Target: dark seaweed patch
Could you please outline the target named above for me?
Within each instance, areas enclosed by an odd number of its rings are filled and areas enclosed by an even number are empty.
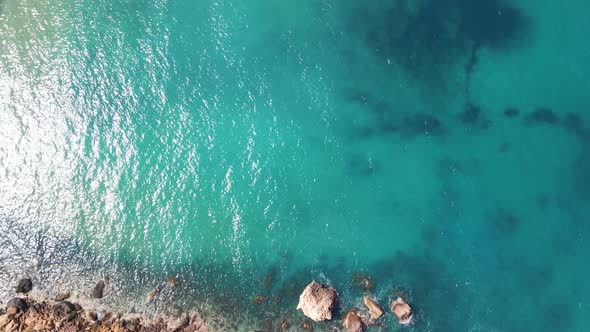
[[[571,331],[573,326],[572,322],[576,321],[575,320],[575,308],[570,301],[560,298],[554,298],[546,304],[545,309],[544,316],[547,324],[555,331]]]
[[[420,113],[416,113],[405,117],[400,125],[400,129],[404,134],[412,136],[421,135],[440,135],[444,133],[444,129],[442,123],[435,116],[428,114]]]
[[[374,175],[377,170],[375,163],[372,159],[365,157],[355,156],[349,160],[348,165],[353,174],[359,174],[363,176],[367,176]]]
[[[574,132],[577,138],[584,142],[590,141],[590,130],[585,125],[583,118],[577,114],[573,113],[568,113],[562,121],[564,128],[573,132]]]
[[[563,120],[563,123],[566,128],[576,132],[584,130],[584,124],[583,120],[578,114],[572,113],[568,113]]]
[[[506,153],[510,149],[511,145],[509,142],[505,142],[501,144],[500,144],[498,148],[498,152],[502,153]]]
[[[482,112],[480,107],[472,103],[468,103],[465,107],[460,117],[462,123],[465,124],[473,124],[477,123],[480,118]]]
[[[528,125],[536,123],[555,124],[558,122],[558,118],[552,110],[548,108],[540,107],[542,108],[538,108],[524,118],[524,123]]]
[[[486,218],[488,222],[492,225],[494,230],[501,234],[505,235],[515,233],[518,229],[520,224],[520,220],[510,211],[504,208],[498,207],[493,211],[488,212]]]
[[[367,2],[376,6],[360,9],[356,8],[352,22],[355,28],[362,33],[368,46],[379,56],[393,60],[418,78],[438,77],[458,61],[463,61],[467,56],[466,72],[468,76],[477,62],[477,51],[483,47],[499,51],[507,50],[524,41],[529,28],[525,15],[517,8],[502,0],[425,0],[417,4],[404,1],[385,0],[380,2]]]
[[[507,117],[515,117],[519,115],[519,109],[513,107],[509,107],[504,110],[504,115]]]

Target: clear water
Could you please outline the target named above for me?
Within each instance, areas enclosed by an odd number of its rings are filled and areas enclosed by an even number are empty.
[[[328,0],[270,1],[2,0],[0,4],[0,300],[9,298],[17,278],[32,275],[38,288],[50,294],[65,288],[88,289],[99,276],[110,276],[112,291],[101,303],[157,314],[171,306],[202,307],[205,303],[234,322],[218,329],[274,329],[286,317],[295,330],[303,318],[294,308],[300,291],[312,278],[335,285],[341,297],[340,314],[361,303],[362,291],[354,288],[353,274],[366,273],[376,282],[375,294],[383,305],[401,288],[417,310],[417,321],[405,331],[586,331],[590,325],[589,243],[590,189],[590,84],[589,3],[579,0],[560,3],[549,0],[488,0],[338,1]],[[171,275],[177,275],[181,285],[150,306],[144,303],[145,293]],[[376,330],[394,331],[399,328],[390,314]],[[255,306],[251,301],[259,293],[269,298],[269,303]],[[510,107],[519,111],[514,117],[504,114]],[[282,298],[279,304],[270,303],[276,294]]]

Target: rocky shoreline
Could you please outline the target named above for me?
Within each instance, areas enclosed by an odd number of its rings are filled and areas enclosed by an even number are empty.
[[[70,297],[70,292],[60,293],[53,300],[37,299],[30,295],[33,285],[31,279],[21,279],[15,289],[20,295],[9,300],[4,308],[0,308],[0,331],[12,332],[21,331],[86,331],[109,332],[149,332],[154,331],[203,332],[214,331],[209,328],[200,314],[196,312],[181,313],[153,318],[138,314],[120,313],[84,308],[79,303],[67,301]],[[104,289],[106,284],[104,280],[99,280],[91,292],[93,298],[102,298]]]
[[[92,302],[85,302],[85,308],[67,292],[55,294],[51,300],[32,295],[33,284],[30,279],[21,279],[14,289],[18,295],[7,302],[4,308],[0,308],[0,331],[14,332],[19,331],[85,331],[116,332],[157,331],[202,332],[224,330],[223,325],[219,326],[212,320],[209,325],[199,312],[178,312],[165,314],[157,317],[134,313],[134,308],[125,313],[117,313],[92,307]],[[363,278],[359,284],[365,291],[360,306],[351,308],[339,315],[340,298],[337,291],[331,286],[313,281],[307,285],[299,297],[299,302],[296,309],[301,311],[305,317],[304,322],[293,327],[285,317],[278,326],[278,330],[299,329],[305,331],[314,331],[314,322],[332,321],[327,325],[319,324],[318,329],[339,330],[343,327],[346,331],[361,332],[373,326],[383,326],[379,321],[385,313],[375,296],[371,294],[374,286],[369,278]],[[400,325],[412,323],[413,311],[409,304],[398,295],[394,300],[390,299],[389,308]],[[175,288],[178,281],[172,276],[164,285],[153,289],[147,294],[146,303],[150,303],[156,300],[164,288]],[[106,278],[98,281],[87,293],[94,299],[101,299],[109,282]],[[338,316],[333,320],[334,315]]]
[[[100,314],[93,310],[86,310],[78,304],[66,300],[58,301],[38,301],[29,297],[15,297],[8,302],[5,309],[0,309],[0,331],[12,332],[21,331],[89,331],[109,332],[162,331],[204,332],[211,331],[198,313],[162,317],[154,319],[138,316],[125,316],[121,314],[109,313]]]

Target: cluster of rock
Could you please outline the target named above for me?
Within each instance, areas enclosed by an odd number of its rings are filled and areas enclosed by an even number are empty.
[[[19,331],[85,331],[110,332],[159,331],[206,332],[210,331],[199,314],[184,314],[153,319],[138,316],[134,317],[124,317],[120,314],[106,313],[101,313],[91,310],[86,310],[78,304],[67,301],[70,293],[60,293],[51,301],[37,301],[27,296],[12,298],[7,304],[5,309],[0,309],[0,331],[14,332]],[[32,283],[30,279],[21,279],[16,288],[17,293],[28,293],[32,288]],[[91,292],[93,298],[102,298],[106,284],[101,279]]]
[[[300,297],[297,309],[302,310],[305,316],[315,321],[324,321],[332,319],[332,311],[336,305],[337,297],[337,293],[335,289],[330,286],[319,283],[314,280],[305,288]],[[345,314],[342,321],[343,326],[349,331],[354,332],[361,332],[365,330],[367,326],[374,325],[377,320],[384,314],[383,310],[375,299],[367,295],[363,297],[363,301],[369,313],[369,317],[367,317],[357,309],[352,309]],[[413,313],[411,307],[403,298],[397,297],[391,304],[390,308],[392,312],[396,317],[399,323],[403,325],[408,324],[412,321]]]

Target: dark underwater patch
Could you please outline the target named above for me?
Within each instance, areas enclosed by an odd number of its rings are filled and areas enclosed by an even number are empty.
[[[576,136],[579,139],[583,142],[590,142],[590,129],[587,128],[582,117],[575,113],[569,113],[563,118],[562,123],[565,129],[573,132]]]
[[[467,124],[471,125],[476,124],[481,117],[482,112],[480,107],[472,103],[467,103],[465,106],[463,111],[460,117],[460,119],[463,124]]]
[[[502,142],[498,147],[498,152],[503,153],[505,153],[509,151],[511,147],[511,144],[508,142]]]
[[[467,126],[477,126],[482,129],[488,129],[491,123],[485,116],[480,106],[475,104],[469,101],[464,107],[463,111],[460,115],[459,119],[460,119],[461,123]]]
[[[518,116],[520,112],[519,109],[513,107],[509,107],[504,110],[504,115],[507,117],[514,117]]]
[[[557,124],[558,118],[552,110],[544,107],[540,107],[535,110],[528,115],[524,119],[524,123],[527,125],[538,123],[551,124]]]
[[[486,220],[493,228],[497,232],[503,235],[508,235],[517,232],[520,227],[520,220],[515,214],[508,210],[504,208],[499,207],[492,211],[489,211],[486,215]]]
[[[433,115],[428,114],[424,113],[414,113],[414,114],[404,117],[400,125],[400,129],[402,133],[409,136],[426,135],[428,136],[433,135],[438,136],[444,134],[444,129],[443,125],[439,119]]]
[[[506,51],[522,44],[526,39],[530,27],[527,18],[519,9],[504,0],[422,0],[418,5],[404,1],[385,0],[378,3],[368,2],[370,4],[376,4],[374,8],[366,6],[354,12],[352,21],[355,31],[360,32],[368,46],[372,50],[380,57],[391,59],[404,68],[414,77],[421,79],[433,79],[442,77],[451,66],[467,58],[466,71],[468,77],[477,63],[477,53],[480,48],[487,48],[496,51]]]

